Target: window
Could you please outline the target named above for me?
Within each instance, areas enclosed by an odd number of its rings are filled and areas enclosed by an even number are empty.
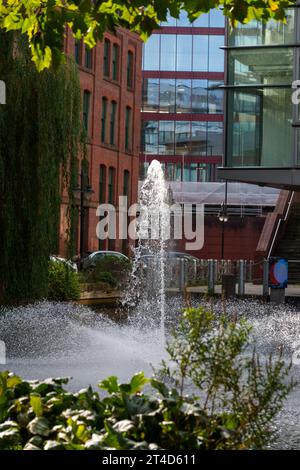
[[[192,105],[192,112],[195,113],[201,113],[206,114],[207,112],[207,80],[192,80],[192,97],[191,101]]]
[[[207,72],[208,70],[208,36],[204,35],[194,35],[193,38],[193,71],[203,71]]]
[[[175,138],[175,154],[178,155],[184,155],[189,152],[190,136],[190,122],[184,121],[177,121],[176,123]]]
[[[159,124],[159,154],[162,155],[174,155],[174,121],[160,121]]]
[[[124,171],[123,186],[123,195],[128,197],[129,195],[129,190],[130,174],[128,170],[126,170]]]
[[[208,157],[213,156],[219,156],[223,155],[223,123],[221,122],[208,122],[207,125],[208,129],[207,136],[207,155]]]
[[[187,113],[191,112],[191,80],[177,80],[176,85],[176,112],[179,113]]]
[[[156,34],[153,34],[146,42],[144,45],[143,50],[143,69],[146,70],[159,70],[159,58],[160,52],[159,54],[160,44],[160,35]]]
[[[75,56],[75,60],[78,65],[81,65],[81,41],[79,40],[75,40],[75,50],[74,52]]]
[[[128,51],[127,58],[127,86],[128,88],[132,88],[133,86],[133,72],[134,60],[134,56],[132,52],[130,51]]]
[[[194,120],[191,124],[191,148],[190,153],[193,155],[206,156],[207,154],[207,122],[195,121]]]
[[[158,153],[158,121],[143,121],[142,124],[142,148],[145,154],[149,154],[149,155]]]
[[[229,80],[230,84],[238,85],[249,84],[284,84],[289,86],[293,79],[293,48],[272,48],[260,50],[256,49],[230,50],[228,63],[229,67]]]
[[[131,150],[131,128],[132,112],[131,108],[127,106],[126,108],[125,117],[125,148],[127,151]]]
[[[209,13],[203,13],[193,22],[193,26],[198,27],[208,27],[209,15]]]
[[[224,69],[224,53],[223,49],[220,48],[224,46],[224,36],[222,35],[210,35],[209,38],[209,66],[208,71],[213,72],[222,72]]]
[[[115,168],[111,167],[109,167],[108,182],[108,203],[110,204],[114,204],[115,200],[114,188],[115,184]]]
[[[249,166],[278,167],[291,165],[292,141],[292,128],[291,124],[292,110],[293,106],[290,97],[290,88],[276,88],[254,89],[252,88],[241,91],[230,91],[228,95],[228,137],[227,142],[228,160],[229,166]]]
[[[177,69],[175,69],[176,63],[176,35],[170,34],[161,35],[160,60],[160,70],[167,71],[173,71]]]
[[[106,166],[104,165],[100,165],[99,180],[99,203],[105,203],[106,199]]]
[[[115,145],[115,129],[116,117],[117,103],[114,101],[111,102],[111,106],[110,125],[110,143],[111,145]]]
[[[119,48],[118,44],[113,44],[112,61],[112,79],[117,81],[118,79],[119,71],[118,73],[119,65]]]
[[[92,69],[92,50],[87,46],[85,46],[85,67],[89,69]]]
[[[223,89],[219,88],[218,87],[224,84],[221,82],[208,81],[208,111],[209,113],[218,114],[222,114],[223,112],[223,105],[224,93]]]
[[[159,108],[159,79],[145,78],[144,77],[143,82],[142,99],[143,103],[142,105],[143,111],[150,112],[157,112]]]
[[[192,35],[179,35],[181,34],[177,35],[177,53],[176,70],[179,71],[187,71],[187,72],[192,70]]]
[[[88,90],[84,90],[83,99],[83,122],[84,128],[87,133],[89,133],[89,120],[90,102],[90,98],[91,94]]]
[[[166,112],[174,113],[175,111],[175,79],[161,79],[160,82],[159,95],[160,107],[160,111],[165,113]]]
[[[107,107],[107,99],[108,98],[104,97],[102,99],[102,108],[101,127],[101,142],[104,143],[106,142],[106,125]]]
[[[220,27],[224,28],[225,26],[225,18],[223,14],[222,10],[216,9],[211,9],[209,13],[209,26],[212,27]]]
[[[104,50],[103,69],[103,73],[105,77],[109,77],[110,75],[110,41],[107,39],[105,39],[104,42]]]

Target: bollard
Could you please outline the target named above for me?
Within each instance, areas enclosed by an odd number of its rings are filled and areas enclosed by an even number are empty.
[[[182,292],[184,292],[185,284],[185,262],[184,258],[180,258],[182,259],[179,259],[180,266],[179,275],[179,290]]]
[[[193,281],[196,282],[197,278],[197,268],[198,262],[197,260],[193,260],[193,277],[194,277]]]
[[[268,297],[269,293],[269,261],[268,259],[264,259],[263,264],[263,297]]]
[[[208,293],[210,294],[214,294],[215,290],[214,274],[215,268],[214,270],[215,265],[214,260],[210,259],[209,261],[208,259]]]
[[[231,274],[223,274],[222,277],[222,295],[225,299],[235,297],[236,293],[236,280],[235,275]]]
[[[245,294],[245,261],[243,260],[239,260],[239,269],[238,288],[238,295],[240,296],[244,296]]]

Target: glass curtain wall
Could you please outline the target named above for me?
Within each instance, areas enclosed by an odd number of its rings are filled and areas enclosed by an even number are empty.
[[[234,167],[252,166],[265,167],[283,167],[292,165],[292,123],[293,119],[292,112],[291,88],[293,79],[294,63],[296,52],[296,35],[294,25],[295,10],[290,8],[287,12],[288,19],[286,24],[271,22],[264,24],[254,21],[246,25],[239,25],[236,29],[228,31],[228,42],[229,46],[227,54],[228,77],[227,104],[227,166]]]

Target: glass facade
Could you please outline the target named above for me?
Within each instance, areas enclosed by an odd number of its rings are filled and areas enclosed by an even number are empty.
[[[223,81],[216,81],[204,79],[172,79],[144,78],[143,83],[143,99],[142,108],[144,112],[180,113],[223,114],[223,97],[224,91],[218,87],[223,86]]]
[[[143,64],[143,70],[147,71],[156,70],[154,71],[203,72],[222,72],[224,69],[224,52],[222,48],[224,45],[224,35],[220,34],[216,35],[212,34],[172,34],[163,33],[159,34],[154,34],[149,38],[144,47]]]
[[[229,30],[227,60],[228,73],[227,108],[227,158],[226,165],[230,167],[288,167],[293,164],[294,142],[292,92],[291,88],[295,69],[295,60],[297,56],[295,23],[294,19],[295,13],[293,9],[289,9],[287,13],[288,19],[286,24],[271,22],[265,24],[261,24],[255,21],[245,25],[240,25],[234,30]]]
[[[143,173],[146,164],[153,158],[163,161],[167,178],[171,180],[197,182],[215,180],[216,165],[221,164],[223,153],[223,88],[219,88],[224,84],[224,16],[220,10],[213,10],[209,13],[202,15],[191,24],[184,11],[178,19],[170,17],[160,30],[154,33],[144,45],[143,54],[143,76],[141,158],[142,166],[141,173]],[[165,158],[172,160],[166,163]]]
[[[143,120],[142,138],[142,150],[145,155],[189,155],[209,157],[222,156],[223,152],[223,122],[195,121],[168,121],[164,120],[158,121],[153,121]]]

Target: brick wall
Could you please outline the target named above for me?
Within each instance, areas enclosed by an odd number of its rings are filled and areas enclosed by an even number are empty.
[[[108,202],[108,174],[110,166],[115,169],[114,187],[114,204],[118,204],[118,196],[123,194],[124,170],[128,171],[130,176],[129,189],[129,205],[137,201],[140,136],[140,120],[142,75],[142,44],[137,35],[120,28],[115,35],[111,33],[106,33],[104,39],[110,42],[109,76],[104,75],[104,40],[91,50],[91,67],[86,67],[86,49],[82,42],[78,48],[79,53],[77,59],[82,94],[82,98],[85,90],[90,93],[90,100],[88,126],[88,140],[89,182],[93,190],[91,200],[87,204],[85,221],[86,225],[86,232],[84,246],[84,251],[94,251],[98,249],[99,245],[96,233],[96,227],[99,219],[96,215],[96,209],[99,203],[99,183],[100,165],[104,165],[106,169],[106,186],[104,197],[105,202]],[[66,198],[61,211],[60,251],[63,255],[65,249],[65,226]],[[110,119],[112,102],[116,102],[115,139],[114,145],[110,145]],[[129,148],[125,149],[125,123],[126,107],[131,108],[131,121],[129,138],[130,144]],[[67,55],[74,56],[75,52],[75,41],[69,31],[64,42]],[[107,100],[106,125],[106,140],[102,143],[102,100],[104,96]],[[127,87],[127,60],[129,51],[133,54],[132,81],[132,86]],[[117,79],[113,79],[112,67],[113,51],[113,44],[119,47],[117,74]],[[122,252],[122,240],[117,239],[114,249]],[[103,244],[104,249],[109,246],[106,240]]]

